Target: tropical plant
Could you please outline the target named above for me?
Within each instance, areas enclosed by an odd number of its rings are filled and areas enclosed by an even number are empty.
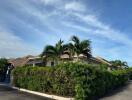
[[[115,67],[117,67],[117,69],[128,68],[128,66],[127,62],[119,60],[114,60],[116,61],[110,61],[111,64]]]
[[[91,52],[90,41],[89,40],[85,40],[81,41],[80,40],[77,36],[72,36],[71,41],[72,39],[72,43],[68,44],[70,45],[70,50],[71,48],[73,56],[76,55],[77,55],[77,59],[81,53],[82,54],[86,56],[88,57],[86,58],[90,58],[91,56]],[[73,52],[74,52],[74,53],[73,54]]]
[[[90,42],[89,40],[85,40],[81,41],[77,36],[72,36],[71,39],[73,41],[67,44],[63,44],[64,42],[60,39],[56,44],[55,46],[49,45],[47,45],[44,49],[44,50],[41,55],[43,57],[44,55],[46,59],[45,60],[48,58],[50,58],[56,60],[60,60],[61,56],[61,55],[66,54],[68,54],[70,57],[71,58],[75,56],[76,55],[78,59],[79,57],[79,55],[82,54],[88,58],[92,57],[91,56],[91,51]]]
[[[4,81],[4,80],[6,73],[7,69],[8,65],[7,67],[8,62],[7,59],[3,58],[0,58],[0,81]]]
[[[41,55],[42,57],[45,56],[46,58],[57,59],[55,60],[60,60],[60,58],[64,51],[65,46],[63,46],[63,41],[60,39],[58,42],[58,44],[57,42],[55,46],[49,45],[47,45],[44,49],[44,50]]]
[[[1,58],[0,61],[0,71],[2,74],[5,70],[8,63],[8,62],[5,58]]]

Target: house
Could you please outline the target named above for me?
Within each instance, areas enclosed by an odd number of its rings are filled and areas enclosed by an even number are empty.
[[[13,59],[9,59],[8,62],[10,63],[15,67],[21,67],[26,65],[33,66],[54,66],[58,64],[58,63],[65,62],[77,62],[78,60],[84,63],[89,64],[94,64],[96,65],[101,64],[105,64],[109,66],[111,70],[111,67],[113,65],[103,58],[99,57],[92,57],[89,59],[87,59],[87,57],[85,55],[81,54],[79,56],[75,55],[76,56],[71,57],[67,54],[63,54],[63,56],[62,54],[60,58],[61,60],[59,61],[55,61],[57,60],[50,58],[48,59],[44,59],[47,57],[43,57],[43,60],[41,57],[37,56],[33,56],[29,55],[24,57]]]
[[[79,61],[86,64],[93,64],[97,65],[100,64],[104,64],[108,65],[109,69],[112,69],[112,64],[108,61],[105,59],[101,57],[92,57],[89,59],[86,58],[88,57],[82,54],[78,55],[80,56],[74,55],[76,56],[71,57],[67,54],[62,54],[64,55],[61,55],[60,59],[62,59],[58,62],[57,62],[53,59],[47,59],[49,60],[45,62],[46,66],[54,66],[58,63],[63,62],[75,62]]]
[[[43,66],[42,63],[43,65],[42,59],[40,57],[28,55],[28,56],[23,57],[14,59],[9,59],[8,62],[10,63],[15,67],[21,67],[26,65],[35,66]]]

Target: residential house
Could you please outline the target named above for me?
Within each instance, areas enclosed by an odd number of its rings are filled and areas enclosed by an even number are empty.
[[[75,56],[71,58],[68,54],[63,54],[63,56],[62,54],[60,58],[62,59],[60,61],[56,61],[56,60],[49,58],[51,59],[42,59],[41,57],[37,56],[32,56],[30,55],[25,57],[13,59],[9,59],[8,62],[10,63],[15,67],[21,67],[26,65],[33,66],[54,66],[58,64],[58,63],[65,62],[77,62],[78,60],[84,63],[89,64],[94,64],[96,65],[101,64],[105,64],[109,66],[110,68],[108,69],[111,69],[112,64],[108,63],[110,62],[100,57],[92,57],[89,59],[88,60],[86,56],[81,54],[77,57],[77,55],[75,55]]]
[[[9,59],[8,62],[10,63],[15,67],[21,67],[26,65],[35,66],[43,66],[43,63],[41,58],[40,57],[28,55],[28,56],[14,59]]]

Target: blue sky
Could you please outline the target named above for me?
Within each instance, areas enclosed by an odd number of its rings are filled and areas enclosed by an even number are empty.
[[[61,38],[67,43],[72,35],[76,35],[83,39],[90,39],[92,42],[92,52],[94,56],[100,56],[110,60],[120,59],[128,62],[129,65],[132,65],[132,33],[132,13],[131,0],[1,0],[0,5],[0,57],[18,57],[27,55],[31,54],[36,55],[41,53],[45,45],[50,44],[54,44]]]

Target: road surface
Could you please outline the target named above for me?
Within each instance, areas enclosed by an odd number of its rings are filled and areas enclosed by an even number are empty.
[[[34,95],[32,94],[21,92],[17,90],[11,88],[3,85],[0,85],[0,100],[52,100],[50,99],[39,96]]]
[[[23,92],[21,92],[19,91],[6,86],[4,86],[0,84],[0,100],[52,100],[50,99],[39,96]],[[116,90],[111,93],[100,99],[98,100],[132,100],[132,82],[129,82],[128,85],[127,85],[122,88]]]
[[[103,98],[99,100],[132,100],[132,82],[129,82],[127,85],[122,88],[118,89],[107,95]]]

